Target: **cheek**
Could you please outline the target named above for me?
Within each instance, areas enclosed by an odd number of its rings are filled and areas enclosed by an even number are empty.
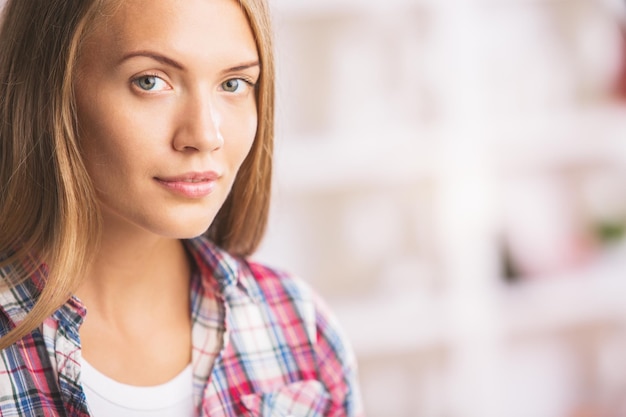
[[[123,164],[123,157],[125,152],[116,139],[120,132],[116,131],[114,125],[105,123],[95,123],[90,119],[83,117],[80,129],[80,139],[83,156],[87,169],[95,182],[101,174],[108,172],[109,174],[118,172]]]
[[[127,108],[122,104],[96,102],[94,106],[89,106],[79,113],[79,138],[85,162],[90,170],[99,171],[106,170],[110,175],[114,175],[133,166],[140,166],[143,159],[149,155],[154,147],[148,146],[158,140],[158,133],[164,131],[165,126],[160,126],[158,121],[149,119],[143,115],[129,116],[138,112]]]
[[[249,153],[254,143],[256,137],[257,131],[257,117],[253,117],[247,125],[246,138],[241,144],[239,148],[239,155],[238,168],[243,162]]]
[[[245,130],[244,134],[246,138],[245,142],[242,147],[245,148],[247,153],[251,147],[255,139],[257,133],[258,125],[258,119],[255,112],[255,114],[249,117],[246,122],[241,124]]]
[[[256,111],[251,115],[249,114],[244,117],[239,117],[235,120],[231,121],[228,125],[227,131],[222,131],[225,141],[225,145],[228,161],[233,171],[237,171],[239,167],[243,162],[248,154],[254,142],[257,131],[257,120]]]

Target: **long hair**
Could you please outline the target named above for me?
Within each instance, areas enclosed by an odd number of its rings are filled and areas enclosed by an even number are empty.
[[[98,245],[100,234],[100,215],[95,191],[82,159],[77,131],[76,108],[73,89],[77,61],[83,40],[97,18],[109,14],[118,0],[7,0],[3,11],[0,32],[0,267],[12,273],[0,285],[0,289],[12,286],[28,279],[37,270],[43,268],[45,278],[35,305],[26,318],[0,340],[0,349],[9,346],[29,333],[68,300],[81,281],[83,273]],[[265,0],[238,0],[247,17],[255,39],[262,69],[256,93],[258,124],[255,140],[238,173],[230,193],[205,235],[233,255],[248,256],[257,248],[265,231],[269,209],[274,127],[274,59],[269,14]]]
[[[274,128],[274,92],[275,76],[272,34],[268,7],[265,0],[239,0],[242,8],[247,17],[255,39],[262,69],[258,83],[257,98],[258,124],[256,138],[249,153],[240,168],[230,193],[207,233],[208,238],[232,253],[243,255],[249,255],[257,248],[265,231],[269,209],[272,174],[272,163]]]

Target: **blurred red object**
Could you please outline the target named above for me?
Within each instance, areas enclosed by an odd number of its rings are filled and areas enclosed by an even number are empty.
[[[594,407],[582,407],[573,411],[569,416],[570,417],[604,417],[607,415],[603,413],[602,414],[599,410],[592,408]]]
[[[626,24],[622,24],[620,27],[621,40],[622,58],[621,68],[619,74],[617,81],[616,88],[616,92],[618,97],[623,100],[626,100]]]

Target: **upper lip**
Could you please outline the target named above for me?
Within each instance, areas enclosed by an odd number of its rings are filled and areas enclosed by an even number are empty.
[[[189,172],[184,174],[173,176],[161,176],[155,178],[165,182],[199,182],[212,181],[217,180],[220,176],[217,172],[213,171],[206,171],[202,172]]]

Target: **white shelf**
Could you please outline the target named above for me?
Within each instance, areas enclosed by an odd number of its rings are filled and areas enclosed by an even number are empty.
[[[490,129],[494,159],[500,169],[513,170],[546,167],[550,168],[575,165],[579,166],[592,165],[600,163],[626,163],[626,104],[608,104],[584,110],[580,109],[560,112],[554,111],[549,114],[533,117],[520,117],[508,120],[501,120]]]
[[[346,139],[346,135],[332,133],[318,136],[282,138],[278,140],[275,159],[277,185],[280,189],[297,192],[323,190],[331,191],[366,184],[374,186],[386,186],[409,183],[424,179],[436,179],[442,168],[442,145],[446,140],[442,133],[406,128],[391,132],[381,133],[370,132],[355,139]],[[611,163],[626,166],[626,105],[612,105],[585,111],[555,113],[538,117],[523,117],[507,120],[499,120],[485,132],[492,138],[490,142],[491,158],[499,172],[511,172],[522,170],[576,166],[580,167]]]
[[[356,139],[348,139],[339,135],[332,137],[291,138],[290,142],[278,143],[275,155],[276,175],[276,185],[283,190],[298,192],[313,191],[330,191],[366,185],[376,187],[410,183],[422,179],[433,178],[438,168],[439,155],[437,147],[439,140],[432,134],[419,135],[406,130],[378,134],[370,133]]]
[[[585,270],[556,277],[539,277],[527,280],[522,284],[504,286],[496,294],[497,310],[499,314],[497,325],[503,330],[502,338],[539,334],[599,323],[626,322],[626,279],[624,275],[626,259],[622,250],[621,254],[607,254]],[[387,355],[433,349],[444,349],[454,344],[454,331],[448,320],[453,301],[446,296],[403,294],[392,299],[385,297],[355,301],[335,300],[332,306],[359,356]]]

